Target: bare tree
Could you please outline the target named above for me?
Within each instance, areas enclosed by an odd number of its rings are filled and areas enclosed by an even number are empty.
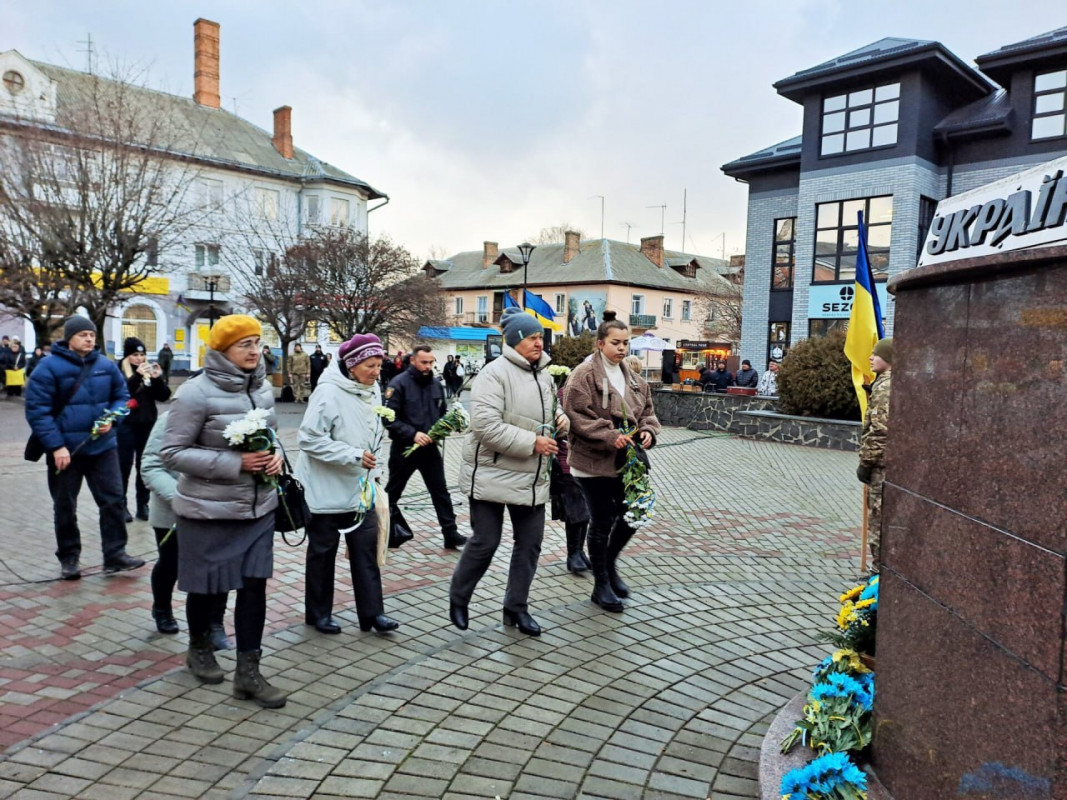
[[[69,286],[68,304],[76,301],[102,330],[108,311],[125,294],[134,293],[145,279],[161,271],[160,256],[182,240],[185,232],[195,221],[195,211],[186,201],[186,191],[193,182],[193,166],[179,154],[193,152],[196,135],[179,114],[178,106],[166,95],[142,88],[131,75],[118,72],[111,78],[73,73],[64,82],[64,101],[57,106],[55,124],[32,120],[6,120],[0,141],[0,234],[6,238],[5,249],[27,255],[47,278],[45,294],[60,298],[59,283]],[[14,298],[21,296],[19,270],[5,270],[3,293]]]
[[[0,304],[12,315],[27,320],[33,327],[37,345],[51,343],[54,330],[79,306],[79,292],[71,287],[61,268],[47,261],[47,254],[40,254],[35,244],[22,228],[8,228],[0,232]]]
[[[538,234],[529,238],[529,242],[536,245],[553,244],[561,244],[565,242],[565,234],[568,232],[578,232],[580,241],[584,236],[581,229],[566,222],[563,222],[558,225],[542,228]]]
[[[261,275],[257,275],[254,281],[246,285],[242,298],[253,314],[268,324],[277,332],[282,353],[282,371],[284,384],[289,384],[288,362],[290,344],[301,340],[311,318],[309,314],[313,304],[306,285],[307,268],[298,255],[287,253],[281,257],[269,256]]]
[[[409,251],[385,237],[373,239],[349,228],[324,227],[316,230],[287,252],[287,258],[306,265],[306,285],[315,287],[313,317],[326,324],[339,338],[347,339],[357,333],[374,333],[384,340],[392,334],[414,337],[423,325],[443,325],[445,318],[445,299],[440,283],[420,271],[418,262]]]
[[[709,335],[720,341],[740,343],[743,305],[743,271],[736,276],[736,280],[723,278],[716,282],[714,287],[698,294],[696,305],[699,313],[703,314],[705,321],[705,329]]]

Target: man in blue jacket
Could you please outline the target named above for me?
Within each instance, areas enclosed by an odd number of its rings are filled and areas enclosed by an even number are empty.
[[[111,425],[101,427],[96,438],[92,438],[93,423],[107,411],[123,407],[129,399],[126,383],[115,364],[96,350],[96,325],[85,317],[73,316],[64,323],[64,340],[52,346],[52,357],[42,361],[33,373],[26,391],[26,418],[47,454],[48,486],[53,500],[57,551],[64,580],[80,579],[81,538],[77,518],[77,498],[84,478],[98,506],[105,574],[142,567],[145,562],[126,554],[127,532],[125,518],[125,504],[115,435]]]

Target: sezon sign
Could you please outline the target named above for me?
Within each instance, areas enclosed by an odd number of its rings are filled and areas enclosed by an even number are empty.
[[[919,266],[1018,250],[1067,244],[1067,158],[1061,158],[1016,175],[946,199],[939,203],[919,260]]]
[[[855,294],[854,283],[844,284],[814,284],[809,287],[808,314],[808,319],[846,319],[850,317]],[[876,281],[875,288],[883,314],[887,311],[888,298],[885,281]]]

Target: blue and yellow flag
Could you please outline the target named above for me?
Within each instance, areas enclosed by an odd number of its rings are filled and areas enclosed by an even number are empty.
[[[561,324],[555,322],[555,314],[551,306],[538,295],[533,294],[527,290],[524,291],[525,310],[537,319],[544,327],[560,333],[563,329]]]
[[[867,407],[867,396],[862,384],[873,382],[875,376],[870,368],[869,360],[875,345],[885,335],[880,306],[867,251],[867,235],[862,210],[858,213],[859,239],[853,300],[844,351],[851,364],[851,372],[861,411],[861,417],[865,416]]]
[[[505,309],[513,307],[517,308],[521,307],[514,299],[509,291],[505,291],[503,299],[503,305]]]

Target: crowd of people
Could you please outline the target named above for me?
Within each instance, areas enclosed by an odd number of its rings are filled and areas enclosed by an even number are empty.
[[[502,317],[503,353],[470,379],[451,356],[439,382],[432,349],[424,344],[390,359],[376,335],[360,333],[341,345],[336,360],[317,352],[289,364],[296,383],[306,370],[310,393],[299,429],[295,470],[276,436],[275,398],[259,321],[237,313],[220,318],[211,330],[203,370],[186,380],[172,398],[164,364],[149,362],[143,341],[128,337],[117,364],[96,349],[96,327],[86,317],[71,316],[48,357],[35,355],[25,400],[35,450],[46,457],[61,578],[79,579],[81,544],[75,505],[82,482],[88,482],[99,512],[104,573],[137,569],[146,563],[126,553],[127,525],[134,517],[149,520],[159,551],[151,576],[152,617],[160,634],[179,632],[172,604],[175,587],[184,592],[188,634],[187,669],[205,684],[226,679],[215,652],[236,648],[233,694],[272,709],[286,704],[286,694],[263,678],[260,665],[279,502],[278,477],[292,470],[306,491],[305,623],[323,635],[339,634],[341,626],[334,617],[336,556],[344,537],[360,630],[390,633],[400,625],[386,614],[381,572],[384,546],[398,548],[415,536],[400,508],[409,479],[418,471],[431,496],[444,549],[462,550],[449,585],[449,619],[460,631],[469,628],[472,597],[500,547],[505,512],[511,520],[514,541],[501,608],[503,623],[533,637],[542,631],[529,606],[545,529],[547,502],[566,529],[568,571],[593,574],[592,603],[608,612],[621,613],[631,592],[620,573],[619,558],[635,533],[628,516],[621,462],[654,448],[660,429],[649,385],[629,352],[629,328],[608,311],[596,331],[595,350],[566,377],[551,375],[540,322],[520,309],[508,309]],[[858,478],[871,486],[872,552],[876,563],[892,340],[881,341],[870,359],[876,379],[865,423]],[[445,476],[442,450],[432,433],[465,383],[470,386],[469,421],[456,487],[469,504],[470,539],[461,534]],[[747,359],[735,377],[721,361],[705,383],[774,388],[775,363],[760,381]],[[235,596],[233,642],[222,626],[231,591]],[[126,508],[126,490],[136,465],[135,515]],[[383,485],[384,437],[389,436],[388,479]]]

